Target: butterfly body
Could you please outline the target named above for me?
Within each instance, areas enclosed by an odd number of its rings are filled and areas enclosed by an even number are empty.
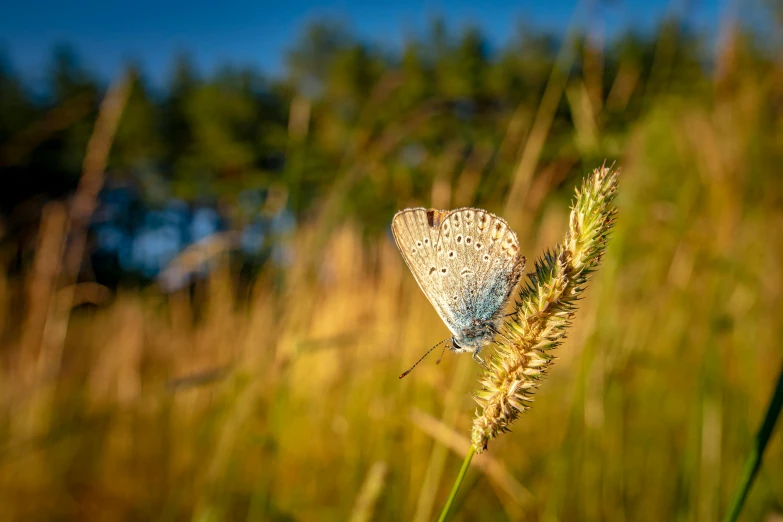
[[[481,209],[463,208],[450,211],[418,208],[399,211],[392,220],[392,231],[399,250],[422,290],[453,335],[449,347],[455,353],[472,352],[477,361],[482,362],[478,354],[481,349],[492,341],[502,319],[504,308],[524,269],[525,258],[519,255],[519,246],[516,235],[502,218]]]

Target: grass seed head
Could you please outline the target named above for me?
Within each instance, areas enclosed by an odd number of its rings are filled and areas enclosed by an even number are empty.
[[[568,230],[562,243],[538,259],[526,283],[521,285],[514,312],[506,323],[506,334],[496,341],[497,349],[488,370],[481,378],[481,388],[474,396],[481,409],[473,420],[472,442],[477,452],[483,451],[490,440],[507,431],[520,414],[530,408],[533,392],[554,358],[547,353],[562,343],[579,299],[592,273],[599,264],[606,246],[606,240],[614,222],[616,209],[612,204],[617,188],[618,170],[604,166],[594,171],[577,191],[572,204]]]

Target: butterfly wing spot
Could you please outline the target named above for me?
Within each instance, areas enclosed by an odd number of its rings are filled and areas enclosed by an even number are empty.
[[[442,274],[446,274],[447,272],[447,268],[442,268],[441,271]]]
[[[496,222],[491,232],[490,237],[492,243],[494,243],[501,239],[504,234],[504,228],[502,222]]]
[[[472,240],[473,239],[469,236],[468,235],[465,239],[465,243],[468,244],[470,244]]]
[[[483,260],[486,262],[490,260],[489,256],[485,254],[483,257]]]
[[[441,224],[443,218],[446,212],[440,211],[435,209],[431,209],[426,211],[426,219],[429,227],[434,228],[439,228]]]
[[[457,235],[456,240],[457,243],[461,243],[462,239],[462,235]]]
[[[483,246],[482,243],[478,242],[475,244],[475,248],[478,250],[479,250],[484,247]]]
[[[486,228],[487,224],[487,217],[486,213],[479,213],[477,220],[478,224],[478,228],[483,231]]]
[[[432,275],[437,270],[435,266],[432,266],[429,271],[429,275]]]
[[[519,248],[516,238],[513,234],[508,234],[510,235],[506,235],[502,249],[505,254],[512,258],[516,256],[518,252]]]
[[[455,254],[455,252],[454,251],[450,251],[448,255],[450,257],[448,258],[453,258]]]
[[[422,243],[421,241],[417,241],[417,247],[421,248],[422,247]]]
[[[415,248],[411,250],[411,251],[414,255],[417,251]]]
[[[427,245],[429,244],[429,239],[427,238],[424,239],[424,244]]]

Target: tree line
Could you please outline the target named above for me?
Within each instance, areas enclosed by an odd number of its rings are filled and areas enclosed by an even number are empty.
[[[153,89],[139,66],[127,69],[132,88],[111,149],[103,201],[112,190],[130,191],[136,212],[125,216],[130,237],[140,217],[176,203],[192,209],[209,206],[217,213],[216,229],[242,230],[256,222],[259,215],[278,216],[282,208],[298,222],[315,218],[331,223],[350,218],[370,234],[385,231],[393,211],[416,202],[430,202],[438,186],[446,187],[448,204],[498,205],[512,188],[514,171],[526,144],[535,136],[542,106],[552,104],[552,116],[537,160],[537,171],[560,172],[556,188],[604,159],[621,157],[628,129],[660,100],[685,98],[704,104],[715,94],[715,78],[720,68],[707,35],[695,33],[684,20],[668,19],[650,33],[629,32],[608,38],[588,30],[561,36],[521,26],[507,46],[492,48],[486,35],[473,28],[455,32],[436,20],[422,37],[409,38],[398,52],[367,43],[337,23],[312,23],[287,53],[283,75],[271,77],[252,67],[227,67],[210,75],[201,74],[185,56],[177,60],[164,89]],[[15,243],[36,220],[42,201],[66,198],[77,185],[86,146],[107,81],[96,77],[68,47],[54,50],[46,86],[33,90],[18,76],[7,58],[0,66],[0,162],[5,182],[0,199],[5,239]],[[743,68],[770,68],[773,63],[752,31],[738,31]],[[563,93],[553,101],[546,97],[554,85]]]

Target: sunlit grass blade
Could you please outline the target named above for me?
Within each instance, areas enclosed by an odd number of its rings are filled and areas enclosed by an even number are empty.
[[[744,471],[723,522],[733,522],[737,520],[744,504],[750,489],[762,463],[763,455],[783,406],[783,367],[782,367],[763,422],[757,433],[755,442],[745,465]]]

